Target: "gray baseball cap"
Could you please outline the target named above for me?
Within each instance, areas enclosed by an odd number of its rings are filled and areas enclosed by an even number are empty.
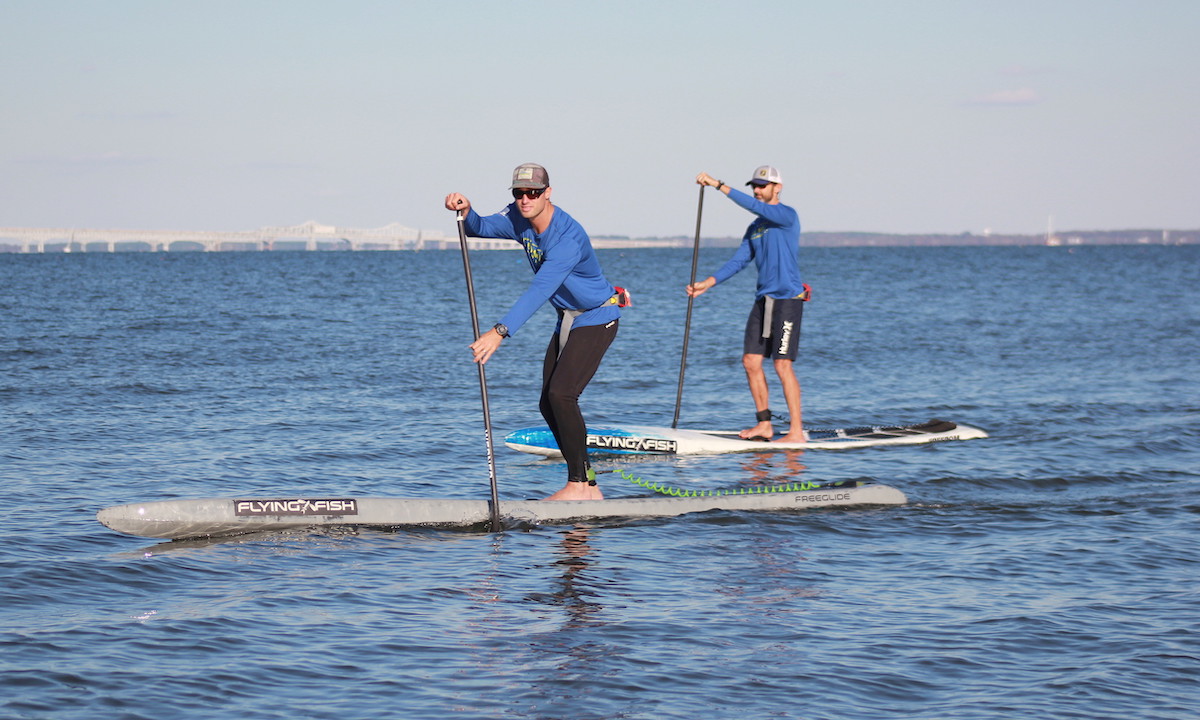
[[[511,188],[513,189],[520,188],[543,189],[549,186],[548,174],[545,168],[540,165],[533,163],[526,163],[519,166],[514,170]]]

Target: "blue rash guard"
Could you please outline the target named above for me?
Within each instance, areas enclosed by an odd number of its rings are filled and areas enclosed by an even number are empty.
[[[732,258],[713,275],[719,285],[742,269],[753,259],[758,269],[756,298],[767,297],[778,299],[795,298],[804,291],[799,264],[799,241],[801,226],[797,212],[792,207],[782,204],[768,204],[731,187],[727,197],[757,216],[747,229],[741,244]]]
[[[464,224],[466,233],[473,237],[506,238],[521,243],[535,275],[534,280],[499,322],[507,326],[513,336],[547,300],[558,310],[586,310],[574,319],[572,328],[603,325],[620,318],[620,312],[616,304],[605,304],[615,293],[613,285],[606,280],[587,234],[580,224],[559,207],[555,206],[549,227],[540,237],[512,203],[499,213],[484,217],[469,209]]]

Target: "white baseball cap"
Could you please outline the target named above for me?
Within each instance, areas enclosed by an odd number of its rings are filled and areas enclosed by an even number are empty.
[[[779,172],[775,167],[768,165],[758,166],[751,179],[746,185],[753,185],[760,186],[772,183],[782,183],[782,178]]]

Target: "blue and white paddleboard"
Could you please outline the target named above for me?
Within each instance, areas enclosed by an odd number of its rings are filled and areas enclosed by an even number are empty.
[[[614,454],[700,455],[783,450],[848,449],[874,446],[909,445],[988,437],[987,433],[979,428],[936,419],[921,424],[807,430],[809,441],[805,443],[784,443],[741,439],[736,431],[692,430],[645,426],[595,426],[588,429],[587,443],[590,453]],[[505,436],[505,444],[514,450],[551,457],[561,457],[561,453],[548,426],[523,428]]]

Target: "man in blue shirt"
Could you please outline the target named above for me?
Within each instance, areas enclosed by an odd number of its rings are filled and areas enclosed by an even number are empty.
[[[502,319],[470,345],[475,362],[484,363],[496,352],[505,338],[515,335],[539,307],[548,302],[558,311],[559,322],[547,348],[543,364],[543,382],[539,407],[567,462],[568,477],[565,487],[545,499],[552,500],[603,499],[587,459],[586,426],[577,400],[591,379],[617,332],[619,315],[617,292],[604,276],[586,231],[574,219],[551,203],[552,190],[545,167],[528,162],[515,168],[511,188],[514,201],[495,215],[478,216],[465,196],[453,192],[444,200],[447,208],[464,214],[464,229],[472,237],[508,238],[521,243],[535,275],[533,281]]]
[[[688,295],[695,297],[731,277],[754,259],[758,272],[756,302],[749,315],[745,329],[743,364],[756,410],[757,425],[739,432],[742,438],[798,443],[807,441],[802,425],[801,390],[793,366],[796,357],[804,302],[808,297],[808,289],[802,280],[798,261],[800,222],[795,209],[781,203],[782,179],[777,169],[771,166],[760,166],[747,184],[753,188],[753,196],[743,193],[704,173],[697,176],[697,184],[715,187],[738,205],[757,216],[746,231],[741,244],[731,259],[713,275],[686,287]],[[771,357],[779,377],[790,416],[790,428],[786,434],[775,439],[769,406],[769,393],[763,362],[766,357]]]

